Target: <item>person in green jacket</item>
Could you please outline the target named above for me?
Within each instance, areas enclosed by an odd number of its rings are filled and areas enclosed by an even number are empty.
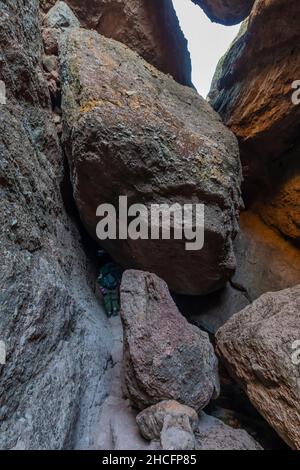
[[[109,262],[104,265],[100,270],[98,280],[100,287],[101,292],[103,296],[105,309],[108,316],[109,317],[118,315],[120,308],[120,296],[119,291],[121,280],[122,274],[122,270],[120,266],[113,262]]]

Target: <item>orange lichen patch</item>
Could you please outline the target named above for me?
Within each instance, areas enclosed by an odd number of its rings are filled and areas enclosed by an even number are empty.
[[[90,100],[80,105],[80,112],[83,113],[87,113],[98,107],[101,107],[106,105],[109,104],[119,107],[122,107],[122,103],[119,101],[109,100],[105,100],[99,99],[101,100]]]

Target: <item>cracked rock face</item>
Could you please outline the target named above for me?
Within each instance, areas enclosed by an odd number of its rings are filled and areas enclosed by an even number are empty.
[[[237,314],[217,332],[217,349],[219,354],[232,376],[240,382],[253,404],[289,446],[300,450],[300,408],[299,404],[300,392],[300,380],[299,357],[299,342],[300,320],[299,312],[300,304],[300,286],[274,293],[265,294],[241,312]]]
[[[70,32],[62,45],[60,55],[63,89],[64,144],[70,163],[74,195],[82,220],[91,235],[96,238],[96,226],[100,219],[96,217],[96,209],[100,204],[109,203],[118,206],[118,196],[127,196],[129,206],[136,203],[143,204],[150,210],[152,204],[181,204],[191,203],[205,205],[205,242],[202,250],[187,252],[185,240],[109,240],[102,244],[116,260],[126,267],[147,270],[155,273],[164,279],[175,292],[190,294],[204,294],[220,288],[233,274],[235,267],[235,258],[231,244],[238,230],[237,220],[241,203],[240,192],[241,175],[237,143],[232,133],[222,125],[219,117],[203,99],[194,91],[178,84],[169,77],[162,74],[122,44],[86,30],[77,29]]]
[[[200,6],[211,20],[214,22],[220,23],[228,26],[240,23],[243,20],[250,14],[253,5],[255,0],[192,0],[195,4]]]
[[[171,74],[178,83],[188,86],[192,86],[191,75],[191,62],[187,42],[182,32],[171,0],[66,0],[68,4],[78,17],[83,27],[94,30],[103,35],[121,42],[125,44],[140,55],[147,61],[166,74]],[[55,4],[57,0],[40,0],[41,7],[45,13]]]
[[[198,411],[206,406],[212,398],[216,398],[219,392],[218,364],[211,344],[208,335],[196,327],[190,325],[179,312],[170,295],[166,284],[155,275],[139,271],[126,271],[123,276],[121,288],[121,315],[124,331],[124,345],[125,381],[128,395],[133,405],[140,410],[165,400],[175,400]]]
[[[106,391],[105,378],[110,358],[110,333],[100,306],[93,293],[93,278],[74,223],[65,211],[61,190],[64,185],[63,158],[50,112],[50,101],[47,84],[43,77],[41,65],[41,39],[37,1],[0,0],[0,43],[1,55],[0,78],[6,85],[7,104],[0,106],[0,187],[1,197],[0,218],[1,222],[0,315],[0,340],[5,342],[7,351],[6,364],[0,367],[0,449],[59,449],[76,447],[80,441],[88,449],[90,434]]]

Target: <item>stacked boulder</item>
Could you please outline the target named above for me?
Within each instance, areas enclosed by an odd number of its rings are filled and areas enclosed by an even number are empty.
[[[157,442],[163,450],[203,450],[214,446],[223,449],[232,447],[241,450],[257,450],[261,447],[244,431],[233,429],[217,420],[207,416],[200,411],[213,399],[217,399],[219,392],[219,384],[218,363],[207,333],[189,324],[179,312],[171,297],[166,284],[155,275],[139,271],[126,271],[123,277],[121,289],[122,320],[124,332],[124,365],[126,393],[133,407],[142,410],[136,418],[141,434],[146,440]],[[212,433],[215,433],[214,445],[209,440]],[[201,412],[200,419],[197,412]]]

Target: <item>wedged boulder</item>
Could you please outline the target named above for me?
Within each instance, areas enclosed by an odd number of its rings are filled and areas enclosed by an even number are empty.
[[[187,42],[182,31],[173,5],[172,0],[84,0],[67,0],[66,4],[70,6],[80,20],[82,26],[88,29],[92,29],[105,36],[119,41],[125,44],[140,55],[147,61],[166,74],[171,74],[178,83],[188,86],[192,86],[191,71],[191,61]],[[55,4],[57,0],[40,0],[42,10],[46,12]]]
[[[164,424],[166,417],[172,417],[179,427],[181,421],[186,419],[189,424],[191,431],[196,430],[198,423],[198,415],[193,409],[185,405],[183,405],[173,400],[164,401],[145,409],[137,415],[136,420],[140,431],[143,437],[148,440],[159,440]]]
[[[300,302],[300,286],[274,293],[268,293],[263,295],[251,305],[236,315],[217,332],[217,350],[222,360],[234,378],[242,385],[253,404],[288,445],[296,449],[300,450],[300,407],[299,403],[300,391],[299,346],[300,318],[299,314]]]
[[[232,450],[263,450],[259,443],[254,440],[245,430],[233,428],[225,424],[220,420],[214,417],[208,415],[202,412],[199,417],[199,424],[198,429],[196,432],[196,437],[198,445],[197,449],[202,451],[215,450],[225,451]]]
[[[167,285],[155,275],[139,271],[126,271],[123,276],[121,287],[121,315],[124,331],[124,346],[125,380],[128,395],[133,405],[140,410],[165,400],[175,400],[184,405],[190,406],[197,411],[205,407],[212,398],[216,398],[219,392],[218,364],[211,344],[207,334],[196,327],[189,324],[178,311],[169,293]]]
[[[52,120],[47,82],[43,78],[41,55],[42,48],[39,22],[38,1],[7,0],[0,2],[0,41],[1,57],[0,78],[6,86],[6,104],[0,106],[0,193],[1,261],[0,274],[1,296],[0,319],[0,340],[6,344],[6,364],[0,366],[0,446],[1,450],[14,449],[71,449],[81,442],[88,448],[92,430],[106,393],[106,375],[110,362],[110,334],[104,313],[94,294],[93,287],[93,271],[83,249],[78,231],[72,218],[67,215],[62,194],[66,194],[63,157]]]
[[[248,22],[244,24],[238,38],[220,62],[211,92],[211,103],[239,139],[245,180],[244,193],[246,204],[254,208],[268,224],[276,228],[286,236],[299,241],[300,237],[300,217],[299,196],[300,166],[299,162],[298,125],[300,114],[300,106],[294,103],[293,94],[297,92],[293,85],[300,76],[300,3],[296,0],[291,0],[288,5],[285,0],[259,0],[255,3]]]
[[[140,431],[143,437],[148,440],[159,441],[163,450],[194,450],[196,446],[194,431],[198,425],[198,414],[192,409],[173,400],[161,402],[146,409],[137,415],[136,420]]]
[[[163,450],[175,450],[179,451],[188,450],[196,450],[196,441],[194,433],[191,428],[189,420],[187,416],[180,418],[169,415],[165,419],[161,433],[160,442]]]
[[[172,204],[201,203],[205,205],[205,242],[202,250],[186,251],[186,240],[106,240],[103,245],[115,259],[126,267],[151,271],[162,277],[173,291],[189,294],[204,294],[220,288],[233,275],[235,264],[232,242],[238,230],[237,220],[241,203],[240,192],[241,173],[236,138],[222,124],[219,117],[203,99],[193,90],[178,84],[170,77],[162,74],[120,43],[103,37],[94,32],[77,29],[69,32],[60,54],[63,86],[62,100],[65,148],[69,159],[75,199],[83,222],[91,235],[96,238],[96,225],[100,220],[96,215],[97,206],[104,203],[111,203],[118,209],[118,196],[127,196],[128,206],[137,203],[144,204],[150,212],[152,204]]]
[[[192,0],[195,4],[200,6],[204,11],[209,18],[214,22],[220,23],[228,26],[240,23],[243,20],[250,14],[253,5],[256,0]]]

